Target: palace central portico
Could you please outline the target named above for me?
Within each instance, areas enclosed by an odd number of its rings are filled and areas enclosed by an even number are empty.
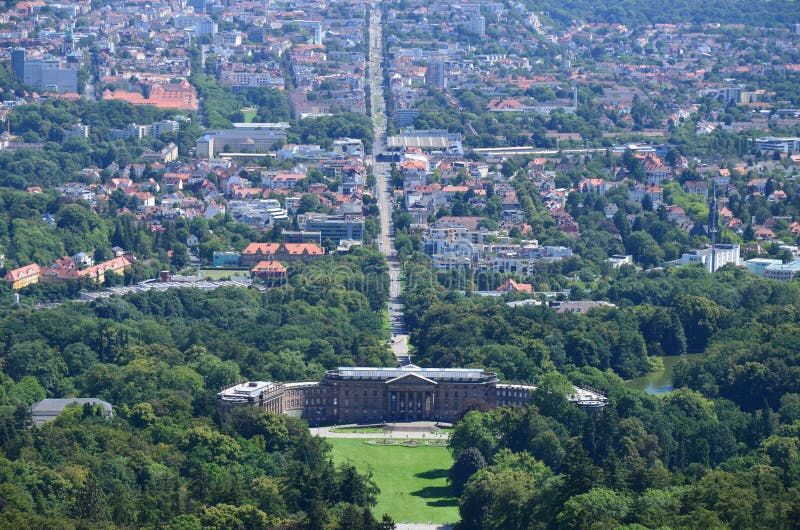
[[[527,404],[536,386],[500,383],[496,374],[480,369],[456,368],[423,368],[413,365],[391,368],[369,367],[343,367],[327,371],[320,382],[273,383],[260,381],[242,383],[223,390],[217,395],[224,412],[240,405],[256,405],[271,411],[304,418],[313,424],[334,423],[359,423],[393,421],[415,421],[424,420],[452,422],[461,418],[465,412],[475,409],[485,410],[499,406]],[[575,394],[567,397],[571,401],[586,408],[600,408],[606,404],[606,398],[598,392],[575,387]]]
[[[382,368],[362,367],[342,368],[326,373],[324,381],[331,387],[338,406],[338,422],[386,420],[391,421],[409,421],[426,420],[455,421],[466,411],[475,408],[485,409],[496,406],[496,387],[499,381],[496,375],[481,369],[433,368],[421,368],[412,364],[397,368]],[[531,396],[526,393],[519,401],[524,402]]]

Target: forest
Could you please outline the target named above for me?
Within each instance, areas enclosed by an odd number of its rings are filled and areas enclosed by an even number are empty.
[[[598,22],[619,23],[632,26],[665,23],[669,24],[690,23],[700,24],[711,23],[746,24],[754,20],[762,21],[767,27],[785,26],[797,23],[800,19],[797,13],[787,13],[782,2],[768,1],[754,3],[743,0],[730,1],[718,0],[698,4],[689,0],[673,1],[660,0],[647,2],[613,1],[590,2],[582,0],[561,3],[548,0],[543,2],[529,3],[532,9],[543,12],[561,24],[567,24],[576,19]]]
[[[485,367],[512,381],[535,381],[539,387],[529,406],[470,412],[456,426],[450,445],[455,460],[449,480],[459,495],[460,529],[653,528],[796,528],[800,495],[800,363],[796,343],[800,290],[795,283],[783,284],[767,281],[739,269],[724,268],[712,276],[699,266],[648,272],[621,271],[594,297],[611,301],[618,307],[595,309],[586,314],[560,314],[545,306],[510,307],[504,303],[516,297],[482,298],[445,290],[436,278],[407,265],[405,275],[416,280],[406,295],[407,319],[421,364]],[[658,397],[629,389],[623,381],[652,368],[659,355],[704,352],[700,362],[680,361],[676,370],[676,390]],[[599,411],[582,410],[563,399],[573,384],[599,389],[609,397],[609,405]]]
[[[328,444],[311,436],[305,422],[248,408],[221,419],[214,394],[222,387],[245,379],[284,381],[320,378],[324,370],[343,365],[384,365],[394,360],[386,348],[382,313],[388,291],[387,268],[379,255],[365,252],[296,269],[287,285],[269,290],[222,288],[209,294],[187,289],[151,292],[81,304],[70,302],[48,311],[6,307],[1,314],[0,393],[0,526],[5,527],[218,529],[315,528],[368,529],[391,528],[390,520],[377,521],[369,511],[378,493],[369,476],[358,474],[352,465],[333,466]],[[28,406],[45,397],[79,396],[101,397],[114,405],[115,417],[107,421],[92,406],[72,407],[54,422],[30,429]]]

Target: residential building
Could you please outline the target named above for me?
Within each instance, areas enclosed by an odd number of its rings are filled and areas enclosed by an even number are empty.
[[[425,76],[426,84],[439,88],[446,88],[446,63],[443,61],[432,61],[428,64]]]
[[[67,256],[57,259],[47,267],[42,268],[41,273],[41,279],[44,281],[62,281],[86,279],[90,281],[103,282],[107,273],[111,273],[122,274],[130,268],[135,260],[134,256],[130,254],[125,255],[94,265],[82,269],[71,257]]]
[[[306,179],[306,175],[302,173],[262,173],[261,181],[271,190],[284,189],[293,189],[297,187],[299,183]]]
[[[12,289],[17,290],[39,282],[41,270],[40,266],[35,263],[9,271],[5,276],[4,280],[11,283]]]
[[[111,129],[109,132],[112,140],[129,138],[142,139],[147,136],[158,137],[166,134],[179,132],[179,123],[174,120],[163,120],[152,124],[140,125],[133,123],[129,124],[125,129]]]
[[[195,37],[212,36],[216,35],[218,31],[218,25],[207,15],[181,15],[174,18],[175,27],[191,30]]]
[[[481,37],[484,37],[486,32],[486,18],[480,15],[469,17],[464,25],[465,30],[470,33],[472,33]]]
[[[532,293],[532,285],[525,283],[519,283],[510,278],[509,278],[494,291],[506,293],[513,292]]]
[[[262,229],[267,228],[288,220],[288,214],[286,210],[280,206],[279,200],[273,199],[248,199],[246,200],[232,200],[228,202],[227,209],[234,220]]]

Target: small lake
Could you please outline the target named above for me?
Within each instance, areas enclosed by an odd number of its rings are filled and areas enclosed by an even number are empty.
[[[646,391],[646,393],[655,395],[667,393],[674,389],[674,368],[680,359],[684,358],[688,360],[698,360],[703,358],[705,354],[700,353],[696,354],[687,354],[680,356],[666,356],[660,357],[663,363],[664,369],[647,374],[625,382],[629,388]]]

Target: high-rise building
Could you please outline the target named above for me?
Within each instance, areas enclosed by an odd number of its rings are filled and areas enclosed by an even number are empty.
[[[428,64],[425,76],[427,84],[441,88],[446,87],[446,74],[445,76],[446,64],[442,61],[432,61]]]
[[[24,80],[24,70],[26,58],[26,53],[24,48],[14,48],[11,53],[11,61],[12,69],[16,75],[20,80]]]
[[[39,91],[66,93],[78,93],[77,69],[67,66],[63,60],[53,57],[48,57],[32,60],[27,60],[25,50],[21,48],[17,48],[12,51],[11,57],[12,69],[20,80],[25,84]]]
[[[470,18],[466,20],[465,28],[468,32],[473,33],[481,37],[485,36],[486,29],[486,25],[485,16],[477,15]]]
[[[174,22],[176,27],[194,31],[195,37],[210,36],[215,36],[218,31],[218,25],[214,22],[212,18],[207,15],[179,15],[174,18]]]

